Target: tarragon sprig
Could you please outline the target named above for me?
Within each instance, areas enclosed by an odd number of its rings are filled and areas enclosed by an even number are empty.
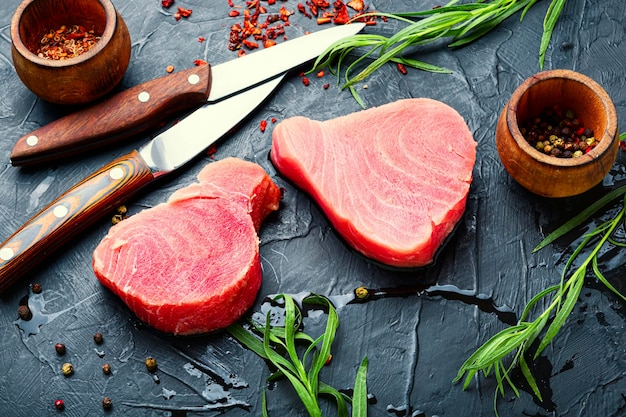
[[[626,242],[621,242],[614,238],[615,232],[619,227],[624,228],[626,219],[626,186],[622,186],[610,192],[576,216],[547,236],[532,252],[538,251],[579,226],[600,210],[618,199],[622,199],[622,207],[613,218],[600,224],[584,236],[567,261],[563,269],[559,284],[551,286],[533,297],[526,306],[517,324],[499,332],[477,349],[462,365],[454,381],[457,382],[464,378],[464,389],[468,387],[478,372],[482,372],[486,377],[494,373],[497,384],[494,400],[494,411],[497,416],[497,402],[498,394],[503,396],[508,385],[518,397],[519,391],[511,379],[511,372],[518,366],[536,397],[542,399],[540,391],[527,363],[527,358],[536,359],[557,335],[575,306],[584,284],[587,273],[591,270],[597,279],[621,299],[626,301],[626,296],[622,295],[604,276],[598,267],[598,255],[603,247],[608,244],[626,248]],[[530,319],[531,313],[536,309],[538,302],[551,296],[548,306],[534,319]],[[569,272],[579,255],[591,245],[591,251],[579,266],[568,276]],[[506,359],[510,359],[510,363],[504,364]],[[532,351],[536,341],[538,346]]]
[[[299,329],[302,323],[302,314],[291,296],[284,294],[279,294],[272,300],[277,301],[283,300],[285,315],[283,326],[272,326],[270,322],[270,312],[268,312],[264,326],[250,319],[251,333],[239,324],[233,324],[226,330],[242,344],[273,365],[278,371],[269,376],[268,380],[284,377],[288,379],[311,417],[321,417],[321,410],[318,399],[321,395],[332,398],[337,403],[337,417],[348,417],[348,403],[352,406],[352,417],[367,417],[367,389],[366,378],[368,359],[364,358],[357,371],[352,398],[320,380],[319,373],[331,357],[330,351],[339,323],[338,316],[331,302],[325,296],[311,295],[305,298],[302,303],[319,305],[327,311],[328,317],[324,333],[315,339]],[[262,416],[268,416],[265,390],[262,394]],[[301,357],[297,352],[305,350]],[[261,341],[255,334],[262,335]]]
[[[449,47],[458,47],[466,45],[485,35],[511,16],[521,11],[520,21],[538,0],[508,0],[480,1],[464,4],[457,4],[459,0],[453,0],[443,7],[421,11],[402,13],[386,13],[378,12],[357,16],[355,20],[373,17],[396,20],[407,24],[390,37],[365,33],[353,35],[343,39],[330,46],[315,62],[313,71],[327,67],[334,73],[338,75],[342,72],[344,61],[350,53],[356,53],[359,57],[344,69],[345,81],[341,89],[349,89],[360,104],[365,107],[354,86],[368,77],[385,64],[391,62],[431,72],[450,73],[447,69],[409,57],[407,53],[415,47],[435,42],[445,38],[451,38]],[[543,33],[539,50],[539,66],[543,68],[546,52],[555,26],[566,0],[552,0],[544,20]],[[367,61],[372,61],[354,76],[354,71]]]

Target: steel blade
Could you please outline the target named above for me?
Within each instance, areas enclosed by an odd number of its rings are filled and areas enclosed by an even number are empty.
[[[335,42],[341,39],[359,32],[365,25],[361,23],[352,23],[318,31],[244,56],[212,67],[212,86],[208,100],[212,102],[222,99],[253,86],[316,58]]]
[[[238,124],[269,96],[280,83],[286,74],[283,74],[234,96],[215,103],[208,103],[154,138],[139,149],[140,155],[155,173],[167,173],[183,165],[204,151],[211,145],[221,138]]]

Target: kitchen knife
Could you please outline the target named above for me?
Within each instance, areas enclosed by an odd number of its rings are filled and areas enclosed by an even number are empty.
[[[89,226],[106,213],[110,213],[124,201],[155,180],[183,166],[228,132],[265,100],[284,78],[284,74],[215,104],[206,104],[138,149],[116,159],[82,180],[49,204],[25,224],[0,246],[0,293],[16,280],[52,252]]]
[[[202,65],[137,85],[86,108],[67,115],[19,138],[11,153],[11,163],[16,166],[22,166],[54,161],[117,142],[153,128],[174,115],[199,107],[207,102],[214,103],[236,94],[315,58],[336,41],[358,32],[364,27],[364,23],[353,23],[315,32],[215,66]]]

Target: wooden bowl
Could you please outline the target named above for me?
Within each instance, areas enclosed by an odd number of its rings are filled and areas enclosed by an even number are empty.
[[[109,0],[76,0],[70,1],[48,0],[25,0],[19,5],[12,18],[10,31],[12,42],[12,58],[17,74],[26,86],[36,95],[49,102],[63,104],[83,104],[98,99],[113,89],[122,79],[129,64],[131,53],[131,45],[129,31],[124,21]],[[41,39],[51,31],[59,29],[63,26],[79,25],[101,37],[93,47],[85,52],[69,59],[54,60],[38,56],[37,52],[41,46]]]
[[[613,103],[609,96],[599,84],[585,75],[569,70],[551,70],[538,73],[524,81],[514,92],[500,114],[496,131],[496,146],[501,160],[506,170],[518,183],[531,192],[546,197],[566,197],[580,194],[599,184],[608,173],[615,161],[619,146],[616,111]],[[588,152],[577,158],[563,158],[548,155],[534,148],[522,134],[520,126],[541,113],[543,109],[554,105],[573,110],[586,127],[593,129],[595,139],[600,142]]]

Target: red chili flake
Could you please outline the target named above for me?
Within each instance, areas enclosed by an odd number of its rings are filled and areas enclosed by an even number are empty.
[[[240,15],[240,12],[237,10],[232,10],[229,12],[229,16],[232,17],[236,17]]]
[[[398,70],[404,75],[408,74],[407,73],[407,70],[405,65],[400,63],[397,63],[396,65]]]
[[[302,83],[306,86],[309,86],[310,82],[310,81],[307,77],[303,77],[302,79]]]
[[[238,53],[238,57],[241,57],[246,55],[246,51],[243,49],[239,49]]]
[[[217,147],[213,144],[207,149],[206,154],[212,159],[213,159],[217,151]]]
[[[347,6],[358,12],[359,12],[363,11],[364,7],[364,3],[363,0],[350,0],[347,4]]]
[[[180,15],[180,16],[185,18],[189,17],[192,13],[192,9],[186,9],[179,6],[178,8],[178,12]]]
[[[179,21],[181,19],[181,15],[180,12],[175,12],[174,15],[175,20]]]
[[[263,44],[264,48],[268,48],[273,46],[276,45],[276,42],[272,40],[268,39],[265,39],[263,42]]]
[[[326,73],[322,70],[321,70],[317,73],[317,77],[320,78],[322,78],[325,74]]]
[[[203,37],[199,37],[198,40],[199,43],[203,43],[205,40],[205,38]]]
[[[163,7],[167,9],[171,7],[173,5],[174,1],[175,0],[163,0],[161,1],[162,7]]]
[[[207,65],[207,62],[203,60],[199,59],[195,59],[197,60],[194,60],[194,65],[197,66]]]
[[[228,4],[230,7],[234,7],[234,5],[233,0],[227,0]]]
[[[265,132],[267,125],[267,121],[265,120],[261,120],[260,125],[259,127],[261,132]]]
[[[330,86],[330,83],[327,83],[323,85],[323,89],[327,90]]]
[[[338,25],[347,24],[350,19],[346,5],[341,0],[337,0],[334,4],[335,12],[334,19],[333,17],[333,22]]]
[[[54,407],[59,410],[60,410],[64,409],[65,405],[63,400],[59,399],[58,399],[54,401]]]
[[[255,42],[244,39],[242,42],[245,47],[251,50],[255,49],[259,47],[259,44]]]

